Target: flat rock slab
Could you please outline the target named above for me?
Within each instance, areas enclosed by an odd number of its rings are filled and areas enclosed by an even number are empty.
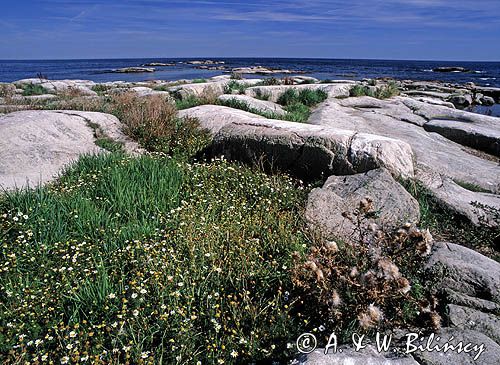
[[[464,294],[468,296],[490,301],[500,304],[500,263],[497,262],[468,248],[451,243],[445,243],[439,242],[434,244],[434,248],[427,266],[430,268],[444,268],[446,272],[438,286],[445,289],[450,289],[458,293]]]
[[[472,223],[478,226],[483,226],[496,227],[500,225],[499,217],[495,214],[495,210],[500,210],[500,195],[496,194],[474,191],[469,190],[461,186],[451,179],[435,172],[429,172],[429,168],[417,168],[415,177],[419,181],[431,191],[434,198],[438,203],[446,207],[451,211],[467,219]]]
[[[277,102],[280,96],[290,89],[294,89],[300,92],[302,90],[322,90],[326,92],[329,97],[348,97],[353,84],[345,83],[335,83],[333,84],[315,84],[293,85],[260,86],[251,87],[246,89],[245,94],[254,98],[263,95],[267,96],[269,101]]]
[[[434,119],[424,125],[425,130],[438,133],[455,142],[481,150],[496,156],[500,158],[500,126],[496,126],[496,128],[474,123],[442,119]]]
[[[100,153],[104,151],[95,144],[95,131],[89,126],[89,122],[98,126],[99,132],[116,141],[124,143],[126,149],[130,151],[139,151],[138,146],[123,135],[117,118],[108,114],[90,112],[68,111],[22,111],[0,116],[0,168],[0,186],[4,189],[10,189],[30,186],[31,187],[51,181],[70,163],[78,159],[79,155]]]
[[[233,100],[245,104],[250,108],[262,113],[276,114],[282,116],[286,114],[286,111],[278,104],[273,102],[256,99],[252,97],[245,95],[230,95],[224,94],[226,95],[221,95],[218,99],[223,102],[227,102]]]
[[[333,128],[297,123],[266,119],[247,112],[221,106],[205,105],[181,111],[178,115],[198,118],[202,127],[208,130],[213,135],[213,148],[216,153],[222,153],[230,158],[249,160],[259,159],[263,156],[276,167],[292,171],[309,178],[334,175],[344,175],[367,171],[380,167],[386,167],[393,175],[409,177],[413,176],[413,156],[409,145],[398,140],[374,135]]]
[[[447,316],[450,326],[461,329],[474,330],[484,334],[499,344],[500,344],[500,319],[497,315],[486,313],[467,307],[450,304],[447,307]]]
[[[407,222],[418,223],[420,214],[418,202],[395,180],[386,169],[376,169],[366,173],[346,176],[330,176],[323,187],[312,190],[309,195],[306,210],[306,218],[311,227],[320,231],[325,236],[330,239],[340,238],[346,241],[357,240],[358,234],[358,227],[342,215],[342,213],[354,213],[359,206],[361,200],[369,196],[373,201],[373,210],[377,212],[377,216],[369,222],[375,222],[381,227],[388,229],[393,229]]]

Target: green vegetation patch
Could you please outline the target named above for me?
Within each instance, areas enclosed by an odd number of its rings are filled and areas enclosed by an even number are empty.
[[[288,106],[299,103],[304,105],[308,107],[312,107],[326,100],[327,96],[328,96],[326,92],[320,89],[314,89],[316,90],[308,89],[303,89],[299,91],[293,88],[290,88],[278,98],[278,103],[284,106]]]
[[[442,207],[436,200],[430,191],[418,182],[403,182],[403,186],[418,200],[420,206],[421,216],[421,227],[428,227],[437,240],[453,242],[473,249],[500,262],[500,255],[498,243],[500,239],[500,229],[483,226],[479,227],[472,224],[465,218]],[[489,210],[497,219],[500,223],[500,211],[483,206],[481,208]],[[479,203],[474,203],[479,206]]]
[[[74,362],[135,363],[243,363],[281,359],[288,353],[287,346],[300,332],[296,319],[288,316],[294,301],[287,292],[291,290],[290,270],[293,252],[302,252],[309,243],[302,230],[300,210],[305,198],[304,191],[297,188],[295,182],[284,176],[268,176],[241,166],[221,161],[192,165],[159,155],[132,159],[119,154],[95,157],[84,157],[64,174],[59,182],[45,188],[7,194],[0,202],[0,239],[2,263],[0,270],[0,290],[2,301],[0,320],[0,359],[5,363],[41,360],[68,363]]]
[[[25,96],[30,96],[48,94],[48,92],[45,88],[38,84],[27,84],[22,86],[23,91],[22,95]]]
[[[391,81],[385,85],[374,87],[376,86],[371,86],[355,85],[350,91],[350,96],[357,97],[364,96],[368,96],[380,99],[386,99],[401,94],[395,82]]]

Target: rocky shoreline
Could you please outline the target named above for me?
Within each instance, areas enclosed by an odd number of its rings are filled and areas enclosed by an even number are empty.
[[[96,83],[88,80],[60,80],[28,79],[0,85],[0,186],[8,189],[52,181],[65,166],[83,154],[104,152],[95,143],[97,133],[124,144],[126,150],[133,154],[143,153],[139,145],[124,134],[117,118],[107,114],[64,109],[76,100],[101,102],[111,95],[131,93],[140,98],[157,97],[176,102],[210,97],[212,101],[179,111],[179,117],[196,118],[201,128],[210,134],[212,141],[208,149],[211,155],[223,155],[230,159],[244,161],[263,159],[275,167],[307,180],[322,180],[324,185],[310,192],[305,215],[311,228],[330,238],[352,239],[353,227],[345,222],[345,213],[368,195],[375,203],[376,225],[395,228],[408,223],[417,224],[420,219],[419,203],[400,185],[402,180],[420,184],[427,189],[439,205],[480,228],[500,229],[500,118],[469,112],[467,108],[478,105],[491,106],[500,103],[500,88],[405,80],[322,81],[302,76],[291,70],[271,70],[257,67],[231,70],[238,74],[259,74],[290,73],[290,77],[281,80],[247,79],[226,75],[196,82],[192,80]],[[439,332],[443,340],[452,338],[487,344],[484,353],[477,362],[467,353],[447,355],[436,352],[421,351],[399,358],[367,351],[358,353],[346,346],[343,355],[324,355],[317,351],[296,361],[302,364],[440,364],[492,364],[500,358],[500,263],[472,250],[450,242],[435,242],[429,250],[428,270],[446,270],[435,288],[440,297],[444,327]],[[310,90],[324,93],[326,100],[315,106],[306,122],[300,123],[276,119],[287,112],[278,102],[290,90]],[[166,67],[170,64],[149,64],[142,68],[121,69],[113,72],[155,72],[149,66]],[[207,60],[191,64],[209,67],[224,67],[219,63]],[[229,101],[246,109],[226,106]]]

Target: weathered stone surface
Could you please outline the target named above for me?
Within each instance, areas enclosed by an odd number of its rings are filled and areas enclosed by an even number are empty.
[[[484,313],[480,311],[466,307],[451,304],[447,306],[447,317],[449,322],[449,326],[465,330],[465,329],[478,331],[484,334],[499,344],[500,344],[500,319],[497,315]]]
[[[167,90],[171,93],[175,93],[179,98],[184,99],[191,97],[195,97],[210,96],[217,97],[224,94],[225,87],[228,82],[226,81],[215,81],[217,82],[199,83],[185,84],[177,86],[171,87]]]
[[[436,91],[416,90],[410,90],[412,91],[407,91],[404,93],[410,96],[420,96],[427,97],[444,100],[450,97],[449,93],[440,92]]]
[[[498,102],[500,102],[500,88],[490,87],[473,86],[475,87],[472,89],[476,92],[478,92],[486,96],[489,96],[496,100]]]
[[[310,178],[316,176],[343,175],[364,172],[380,167],[385,167],[395,175],[413,176],[413,156],[410,148],[406,143],[389,138],[363,133],[357,133],[347,130],[266,119],[253,114],[221,106],[205,105],[181,111],[180,116],[190,116],[198,118],[202,127],[210,131],[214,139],[214,149],[229,156],[252,160],[263,155],[276,166],[294,171]]]
[[[483,225],[493,227],[499,226],[500,222],[492,209],[500,209],[500,195],[473,191],[468,190],[461,186],[451,179],[444,176],[436,172],[430,174],[428,169],[421,168],[417,168],[415,178],[425,185],[432,193],[437,202],[446,207],[451,211],[466,218],[476,225]]]
[[[434,243],[434,248],[427,266],[428,268],[441,267],[445,269],[446,275],[439,284],[439,288],[448,289],[473,297],[490,301],[500,304],[500,263],[486,257],[472,250],[462,246],[451,243],[441,243]]]
[[[392,354],[379,353],[373,345],[367,345],[367,347],[357,352],[352,348],[344,346],[338,348],[343,352],[338,351],[335,355],[331,352],[325,355],[325,349],[318,349],[309,354],[300,356],[291,363],[294,365],[420,365],[411,356],[407,357],[397,357]]]
[[[95,82],[88,80],[50,80],[35,78],[33,79],[25,79],[14,82],[13,84],[19,87],[22,87],[30,84],[35,85],[39,85],[50,93],[57,94],[70,92],[74,92],[76,94],[86,96],[96,96],[97,94],[90,89],[95,85]]]
[[[442,101],[442,100],[429,97],[413,97],[415,100],[423,102],[430,104],[444,106],[450,108],[455,109],[455,105],[452,103],[446,101]]]
[[[438,173],[456,180],[471,183],[493,192],[500,192],[500,170],[495,162],[486,160],[471,154],[459,145],[435,133],[430,133],[421,128],[430,120],[445,116],[449,119],[469,120],[474,123],[489,125],[493,122],[498,122],[499,118],[489,117],[424,103],[408,98],[396,98],[389,100],[380,100],[368,97],[342,99],[329,99],[315,110],[309,119],[309,123],[359,131],[386,136],[402,140],[410,144],[415,153],[418,167]]]
[[[393,229],[407,222],[418,223],[420,215],[418,202],[396,181],[386,169],[377,169],[360,174],[345,176],[330,176],[323,187],[312,190],[309,194],[305,216],[312,229],[317,229],[330,239],[339,238],[346,240],[356,239],[358,227],[350,221],[343,217],[343,213],[354,213],[359,206],[361,200],[369,196],[373,201],[373,210],[377,212],[377,217],[370,221],[384,228]]]
[[[282,115],[286,114],[286,111],[278,104],[273,102],[256,99],[246,95],[231,95],[226,94],[219,96],[219,100],[223,102],[233,100],[243,103],[247,105],[251,108],[260,112],[273,114]]]
[[[478,310],[485,313],[500,313],[500,304],[487,300],[474,297],[455,291],[451,289],[446,288],[440,292],[444,295],[444,300],[448,303],[467,307]]]
[[[117,141],[122,142],[129,151],[139,151],[137,144],[129,140],[121,131],[121,125],[116,117],[106,114],[89,112],[69,111],[22,111],[5,115],[0,117],[0,162],[0,187],[10,189],[17,187],[32,186],[50,181],[69,163],[75,160],[82,154],[103,152],[100,148],[95,145],[96,133],[100,133]],[[90,122],[98,125],[98,131],[94,131],[89,125]]]
[[[128,89],[123,89],[134,93],[139,97],[144,97],[156,95],[159,95],[169,99],[172,99],[169,92],[165,91],[160,91],[154,90],[148,87],[135,87]]]
[[[491,106],[495,104],[495,100],[492,97],[488,96],[483,96],[479,98],[479,104],[487,106]]]
[[[434,119],[425,124],[424,127],[427,131],[438,133],[453,141],[494,155],[500,157],[500,126],[490,126],[467,122],[463,122],[454,120]]]
[[[468,107],[468,106],[472,105],[472,96],[469,94],[456,94],[458,95],[453,95],[448,98],[448,100],[456,106],[462,108]]]
[[[422,365],[492,365],[497,364],[500,357],[500,346],[494,341],[485,335],[479,332],[470,330],[464,330],[449,328],[445,328],[438,332],[439,340],[435,339],[431,345],[443,347],[447,343],[458,345],[460,341],[464,344],[470,344],[479,346],[484,345],[484,352],[481,353],[478,358],[474,359],[479,352],[478,350],[473,351],[472,347],[468,347],[471,351],[468,353],[455,351],[451,351],[446,352],[442,351],[417,351],[410,354]],[[421,343],[415,342],[416,346],[421,345],[426,346],[426,341]]]
[[[294,85],[287,85],[265,86],[257,86],[246,89],[245,94],[252,97],[255,97],[259,95],[268,95],[270,101],[277,102],[280,96],[285,92],[291,88],[299,91],[304,89],[317,90],[322,90],[326,92],[329,97],[337,97],[341,96],[345,97],[349,96],[349,92],[353,85],[352,84],[336,83],[331,84],[316,84]]]

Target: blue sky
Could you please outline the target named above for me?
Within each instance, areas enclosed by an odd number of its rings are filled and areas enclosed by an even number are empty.
[[[144,1],[130,0],[3,0],[0,9],[0,59],[116,58],[135,57],[271,57],[344,58],[500,61],[500,0],[251,0],[247,1],[225,0],[195,0],[189,1],[155,0]]]

